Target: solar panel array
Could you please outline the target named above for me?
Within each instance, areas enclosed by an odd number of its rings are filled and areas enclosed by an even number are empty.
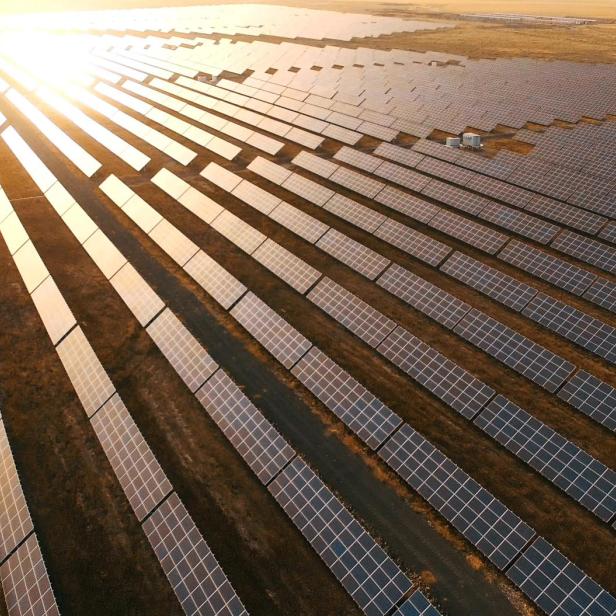
[[[530,415],[502,396],[496,396],[475,419],[474,423],[560,487],[568,494],[604,521],[609,522],[616,512],[616,473],[547,426]]]
[[[91,345],[80,327],[76,325],[56,346],[56,350],[86,414],[131,506],[149,538],[153,536],[149,527],[171,499],[183,510],[183,506],[129,413]],[[159,532],[159,537],[176,563],[170,562],[160,549],[154,550],[180,602],[188,613],[201,612],[205,613],[246,614],[244,608],[213,556],[202,565],[197,565],[181,536]],[[8,609],[30,610],[34,613],[58,613],[36,538],[33,533],[0,568]],[[200,551],[209,550],[201,534],[187,514],[181,516],[182,532],[200,546]],[[185,579],[177,581],[176,564],[184,561]],[[78,240],[87,243],[76,228],[68,225]],[[103,273],[106,266],[86,250]],[[219,580],[219,586],[212,588],[209,578]],[[160,317],[169,325],[170,320],[164,312]],[[49,331],[50,335],[58,329],[52,322]],[[223,612],[218,608],[222,597],[225,607]],[[176,325],[174,335],[181,334]],[[49,173],[37,158],[40,167]],[[94,224],[95,233],[101,233]],[[165,347],[169,349],[169,338]],[[196,607],[193,601],[199,601]]]
[[[355,377],[365,369],[386,375],[389,362],[446,406],[479,428],[478,437],[505,448],[608,526],[616,521],[615,472],[574,442],[597,434],[599,458],[605,458],[605,436],[578,418],[579,435],[566,424],[573,408],[613,432],[616,428],[616,393],[606,363],[614,363],[616,337],[608,319],[616,307],[614,224],[613,126],[604,120],[611,110],[609,66],[594,65],[581,72],[566,62],[548,63],[526,59],[481,61],[445,54],[309,44],[306,39],[349,38],[430,28],[432,24],[311,10],[240,6],[72,15],[62,24],[72,55],[84,57],[85,68],[62,87],[29,65],[17,42],[0,42],[0,95],[56,149],[86,183],[102,169],[108,178],[99,186],[148,255],[168,268],[172,261],[226,311],[243,329],[233,335],[258,341],[284,368],[546,613],[570,616],[616,613],[616,601],[497,498],[404,421]],[[98,205],[81,207],[0,113],[2,140],[167,360],[173,370],[287,514],[365,614],[384,616],[439,613],[317,475],[318,463],[312,469],[181,320],[152,289],[153,272],[133,266],[93,219]],[[245,614],[246,610],[148,446],[91,345],[100,335],[81,327],[12,206],[0,188],[0,233],[118,480],[186,613]],[[37,613],[58,613],[47,575],[5,438],[6,509],[0,538],[5,554],[0,571],[8,607],[29,602]],[[470,127],[487,132],[508,125],[531,153],[470,151],[445,147],[432,138],[434,128],[455,135]],[[509,368],[545,390],[540,402],[556,410],[568,439],[521,407]],[[229,241],[243,252],[213,250],[187,223],[181,230],[163,215],[178,205],[207,225],[215,242]],[[326,312],[324,336],[340,331],[341,344],[331,343],[332,357],[303,334],[314,306]],[[470,371],[447,356],[452,334],[475,348],[470,354],[480,365]],[[379,353],[363,367],[346,357],[356,343],[350,332]],[[248,288],[254,277],[283,292],[261,297]],[[311,308],[286,319],[285,294],[291,290],[296,304]],[[253,35],[300,37],[302,42],[271,43]],[[190,163],[204,153],[209,161],[199,176]],[[432,319],[425,337],[414,309]],[[134,173],[152,165],[152,186]],[[233,275],[251,258],[261,265]],[[571,130],[549,125],[557,119],[572,123]],[[283,148],[290,143],[296,156],[288,163]],[[230,42],[236,33],[254,38]],[[217,202],[222,190],[230,209]],[[546,128],[527,130],[527,121]],[[489,374],[486,383],[472,374]]]
[[[409,426],[404,424],[379,451],[379,455],[455,527],[500,569],[506,569],[523,550],[535,534],[532,529],[422,437]]]

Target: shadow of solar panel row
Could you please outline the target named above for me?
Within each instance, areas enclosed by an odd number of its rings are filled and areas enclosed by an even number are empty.
[[[610,616],[616,613],[616,599],[597,584],[543,538],[539,536],[507,572],[507,576],[532,600],[549,616],[577,616],[581,614],[592,614],[596,616]]]
[[[547,426],[508,400],[503,396],[499,395],[473,420],[476,425],[563,490],[571,497],[605,522],[609,522],[616,514],[616,473]]]
[[[367,616],[381,616],[388,613],[412,588],[411,582],[304,462],[296,457],[272,482],[268,488],[277,501]]]
[[[574,365],[540,345],[536,343],[478,310],[472,309],[458,324],[453,330],[459,335],[506,365],[539,385],[551,393],[555,392],[567,379],[575,369]]]
[[[616,362],[616,329],[605,323],[573,307],[539,292],[531,301],[522,313],[537,322],[571,340],[580,346],[612,363]]]
[[[518,517],[409,426],[405,423],[379,450],[380,457],[400,475],[496,566],[500,569],[506,569],[519,555],[536,533]]]

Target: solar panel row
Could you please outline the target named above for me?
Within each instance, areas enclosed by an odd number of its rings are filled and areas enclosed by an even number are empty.
[[[555,391],[573,371],[573,365],[562,360],[543,347],[493,319],[483,322],[475,310],[469,315],[470,307],[456,298],[398,265],[393,263],[378,280],[378,284],[463,337],[483,350],[496,349],[493,355],[505,364],[551,391]],[[466,268],[471,268],[473,274],[466,272],[464,276],[474,281],[480,275],[480,290],[488,289],[491,296],[514,300],[519,307],[536,291],[500,273],[492,274],[497,271],[468,257],[457,257],[451,257],[458,271],[462,261]],[[342,241],[346,236],[331,228],[316,245],[332,244],[334,249],[330,248],[329,252],[344,262],[346,248],[356,244],[355,240]],[[372,275],[373,268],[365,267],[362,261],[363,254],[353,250],[352,261],[355,270]],[[376,235],[382,234],[389,226],[399,227],[405,232],[414,230],[391,220],[381,224]],[[442,398],[447,389],[431,383],[433,390]],[[471,331],[480,323],[485,331],[481,334]],[[558,332],[556,324],[544,320],[545,325]],[[335,233],[336,242],[326,241]],[[555,366],[559,368],[554,374],[550,372]],[[484,335],[488,329],[492,330],[489,336]],[[268,163],[268,168],[273,168],[273,163]],[[451,396],[448,392],[446,399],[451,400]],[[491,285],[497,287],[490,290]]]
[[[56,350],[83,407],[137,518],[141,521],[150,516],[146,524],[163,513],[159,506],[171,492],[172,487],[115,389],[105,370],[79,326],[76,326],[56,344]],[[178,581],[174,572],[181,561],[194,564],[181,537],[164,537],[170,555],[163,557],[160,551],[156,553],[180,602],[187,609],[197,597],[202,596],[204,604],[216,607],[223,598],[227,605],[231,594],[233,608],[222,612],[217,609],[206,613],[245,614],[244,609],[222,572],[215,572],[218,566],[213,557],[208,564],[212,575],[222,576],[226,582],[225,588],[210,588],[207,577],[195,575],[196,569],[191,569],[185,579]],[[28,565],[38,569],[35,575],[25,570],[26,586],[22,582],[18,592],[27,594],[29,600],[39,602],[51,613],[57,611],[37,544],[23,552],[19,566]],[[207,548],[206,544],[189,516],[183,523],[184,532]],[[7,566],[2,575],[7,584],[18,580],[19,570],[6,562]],[[87,244],[80,233],[81,227],[68,224],[77,239]],[[92,251],[88,251],[101,270],[105,272],[108,263],[98,261]],[[56,324],[50,330],[50,335],[58,330]],[[19,597],[23,608],[28,602]],[[95,230],[94,235],[100,231],[92,221]],[[124,261],[123,256],[111,245]],[[172,495],[181,507],[176,495]]]
[[[475,418],[474,423],[543,475],[562,489],[572,498],[577,501],[604,521],[609,522],[616,513],[616,473],[550,428],[521,409],[503,396],[499,395]]]

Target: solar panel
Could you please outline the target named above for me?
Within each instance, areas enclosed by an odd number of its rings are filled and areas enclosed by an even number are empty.
[[[494,395],[494,390],[474,377],[464,369],[401,327],[397,327],[377,349],[383,355],[407,374],[456,411],[468,419],[473,418],[487,403]]]
[[[478,214],[480,218],[543,244],[549,243],[557,234],[561,229],[560,227],[506,206],[495,203],[491,203],[481,210]]]
[[[430,181],[430,178],[416,171],[402,167],[393,163],[385,161],[376,169],[375,174],[380,177],[396,183],[408,189],[421,192]]]
[[[366,153],[354,149],[347,146],[342,146],[334,155],[334,159],[344,162],[368,172],[373,173],[383,161],[376,157]]]
[[[224,210],[212,223],[212,227],[248,254],[252,254],[265,240],[266,236],[256,229],[244,221],[227,210]]]
[[[607,280],[603,278],[597,278],[595,282],[589,287],[583,297],[603,307],[612,312],[616,312],[616,283]]]
[[[6,219],[6,217],[13,213],[13,208],[10,202],[3,189],[0,186],[0,224]],[[0,229],[2,229],[1,225]]]
[[[557,332],[580,346],[612,363],[616,362],[616,330],[611,326],[565,303],[539,292],[522,313],[550,330]]]
[[[616,512],[616,473],[550,428],[530,415],[503,396],[499,395],[475,418],[474,423],[508,449],[564,491],[572,498],[604,521],[609,522]]]
[[[0,455],[1,459],[0,472],[0,561],[4,561],[9,554],[18,546],[27,535],[33,531],[33,525],[17,471],[3,421],[0,417]]]
[[[537,293],[536,289],[517,280],[463,253],[457,251],[439,268],[444,272],[494,299],[517,311],[521,311]]]
[[[471,307],[457,298],[394,262],[377,280],[377,284],[418,310],[450,329],[469,311]]]
[[[336,194],[324,205],[324,209],[368,232],[372,233],[387,219],[384,215],[340,194]]]
[[[512,239],[497,257],[559,287],[578,295],[584,293],[595,279],[596,275],[533,247]]]
[[[329,178],[338,168],[339,166],[331,161],[302,150],[301,152],[294,157],[291,162],[297,166],[325,178]]]
[[[599,241],[590,239],[572,231],[565,230],[551,243],[551,247],[570,255],[610,273],[616,273],[616,248],[603,243]]]
[[[319,240],[315,245],[356,271],[370,279],[373,280],[386,268],[390,261],[369,248],[334,229],[329,229]]]
[[[57,352],[88,417],[90,417],[115,393],[115,389],[106,372],[79,326],[77,326],[56,347]]]
[[[134,193],[122,207],[125,214],[146,233],[149,234],[163,219],[160,213],[150,206],[147,202]]]
[[[616,612],[616,599],[601,587],[546,541],[539,536],[507,572],[507,576],[533,601],[548,615],[569,616],[577,616],[581,614],[592,614],[598,616],[608,616]]]
[[[301,459],[295,458],[268,487],[270,491],[281,506],[355,601],[367,616],[385,616],[412,587],[411,582],[314,473]]]
[[[165,219],[163,219],[155,226],[149,234],[152,239],[177,263],[183,267],[199,250],[198,246],[194,243],[174,226]]]
[[[329,180],[360,194],[370,199],[374,198],[384,187],[383,183],[374,179],[349,169],[342,167],[338,167],[330,177]]]
[[[230,192],[239,184],[242,178],[233,173],[216,163],[211,162],[201,171],[200,175],[225,191]]]
[[[592,375],[584,371],[579,371],[567,382],[558,393],[559,397],[574,407],[611,430],[616,430],[616,389]]]
[[[485,208],[493,203],[490,199],[467,191],[460,187],[451,185],[437,179],[433,179],[420,191],[424,195],[436,199],[450,206],[476,216]]]
[[[205,350],[171,310],[167,308],[146,328],[148,333],[172,366],[193,393],[217,370],[218,366]]]
[[[273,210],[269,215],[272,219],[311,243],[315,243],[329,228],[326,224],[313,217],[299,209],[283,201],[280,205]]]
[[[574,365],[540,345],[536,343],[478,310],[473,309],[461,320],[454,330],[459,335],[516,371],[535,382],[548,391],[553,392],[559,388],[575,369]]]
[[[7,611],[10,616],[18,615],[29,616],[59,616],[59,612],[37,539],[33,532],[6,561],[0,566],[0,575]]]
[[[209,294],[225,309],[229,308],[246,292],[246,287],[231,274],[208,255],[200,250],[197,254],[188,261],[184,267],[185,271]]]
[[[291,175],[291,171],[279,165],[260,156],[258,156],[246,167],[251,171],[265,178],[278,185],[280,185]]]
[[[448,211],[441,211],[434,216],[427,224],[432,227],[460,240],[472,246],[489,254],[494,254],[499,251],[508,240],[507,236],[468,219]]]
[[[209,414],[250,467],[262,483],[267,484],[295,456],[295,452],[272,426],[225,372],[221,368],[195,393],[198,399]]]
[[[392,209],[408,216],[413,219],[423,223],[427,223],[431,219],[440,211],[440,208],[419,197],[412,195],[392,186],[386,186],[375,198],[376,201]]]
[[[12,208],[9,203],[8,206],[12,209],[8,210],[6,210],[12,212],[6,216],[0,225],[0,230],[10,254],[14,255],[16,251],[28,241],[28,235],[19,218]]]
[[[56,345],[58,342],[76,323],[75,317],[66,303],[54,280],[49,275],[32,293],[31,297],[53,344]]]
[[[377,230],[373,235],[393,245],[407,253],[433,266],[437,266],[452,250],[449,246],[397,221],[388,218]]]
[[[71,231],[78,241],[82,244],[90,237],[94,234],[98,227],[86,212],[76,202],[61,218]]]
[[[92,425],[111,465],[137,517],[141,521],[172,491],[172,487],[118,394],[109,399],[91,419]]]
[[[393,614],[393,616],[438,616],[440,613],[428,600],[420,590],[416,590]]]
[[[312,347],[304,357],[293,367],[292,372],[322,403],[338,417],[354,432],[373,449],[377,449],[383,442],[401,423],[401,419],[371,393],[319,349]]]
[[[424,157],[423,155],[414,151],[388,143],[382,143],[374,150],[374,154],[386,158],[393,160],[396,162],[401,163],[409,167],[415,167]]]
[[[142,326],[146,326],[164,307],[164,303],[148,284],[140,275],[130,263],[126,263],[110,280],[110,282],[116,291]]]
[[[231,311],[231,315],[275,357],[287,368],[291,368],[308,349],[312,346],[310,342],[287,322],[255,295],[250,291],[234,307]]]
[[[123,207],[126,203],[135,193],[124,183],[115,176],[110,174],[100,185],[99,188],[119,207]]]
[[[303,295],[319,278],[322,274],[317,270],[279,244],[268,238],[252,255],[259,262]]]
[[[390,319],[352,293],[325,276],[311,291],[306,297],[369,345],[375,347],[395,328],[395,322]]]
[[[216,559],[177,495],[173,492],[170,497],[161,504],[143,524],[144,531],[157,556],[164,571],[186,614],[195,614],[242,616],[248,614]]]
[[[243,179],[234,189],[231,194],[235,196],[260,212],[267,215],[281,202],[281,199],[264,190],[256,185]]]
[[[336,125],[330,124],[320,133],[325,136],[342,142],[350,145],[354,145],[362,138],[362,134]]]
[[[108,280],[115,275],[121,267],[127,263],[126,259],[122,254],[101,230],[97,229],[85,242],[83,246],[86,251]]]
[[[292,173],[282,184],[282,187],[312,203],[318,206],[322,206],[333,196],[334,192],[328,188],[322,185],[296,173]]]
[[[586,232],[594,234],[598,231],[605,222],[605,218],[595,214],[550,198],[544,195],[535,195],[524,207],[525,210],[533,212],[545,217]]]
[[[379,452],[380,457],[439,512],[498,568],[503,570],[516,558],[535,534],[531,528],[448,458],[405,423],[384,445]]]

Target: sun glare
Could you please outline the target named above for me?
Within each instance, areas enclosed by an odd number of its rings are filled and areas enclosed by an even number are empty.
[[[0,53],[4,60],[12,64],[19,70],[26,72],[37,84],[44,83],[53,86],[62,86],[72,83],[84,84],[88,53],[87,44],[81,36],[45,33],[37,32],[35,36],[28,36],[27,32],[12,32],[0,34]]]

